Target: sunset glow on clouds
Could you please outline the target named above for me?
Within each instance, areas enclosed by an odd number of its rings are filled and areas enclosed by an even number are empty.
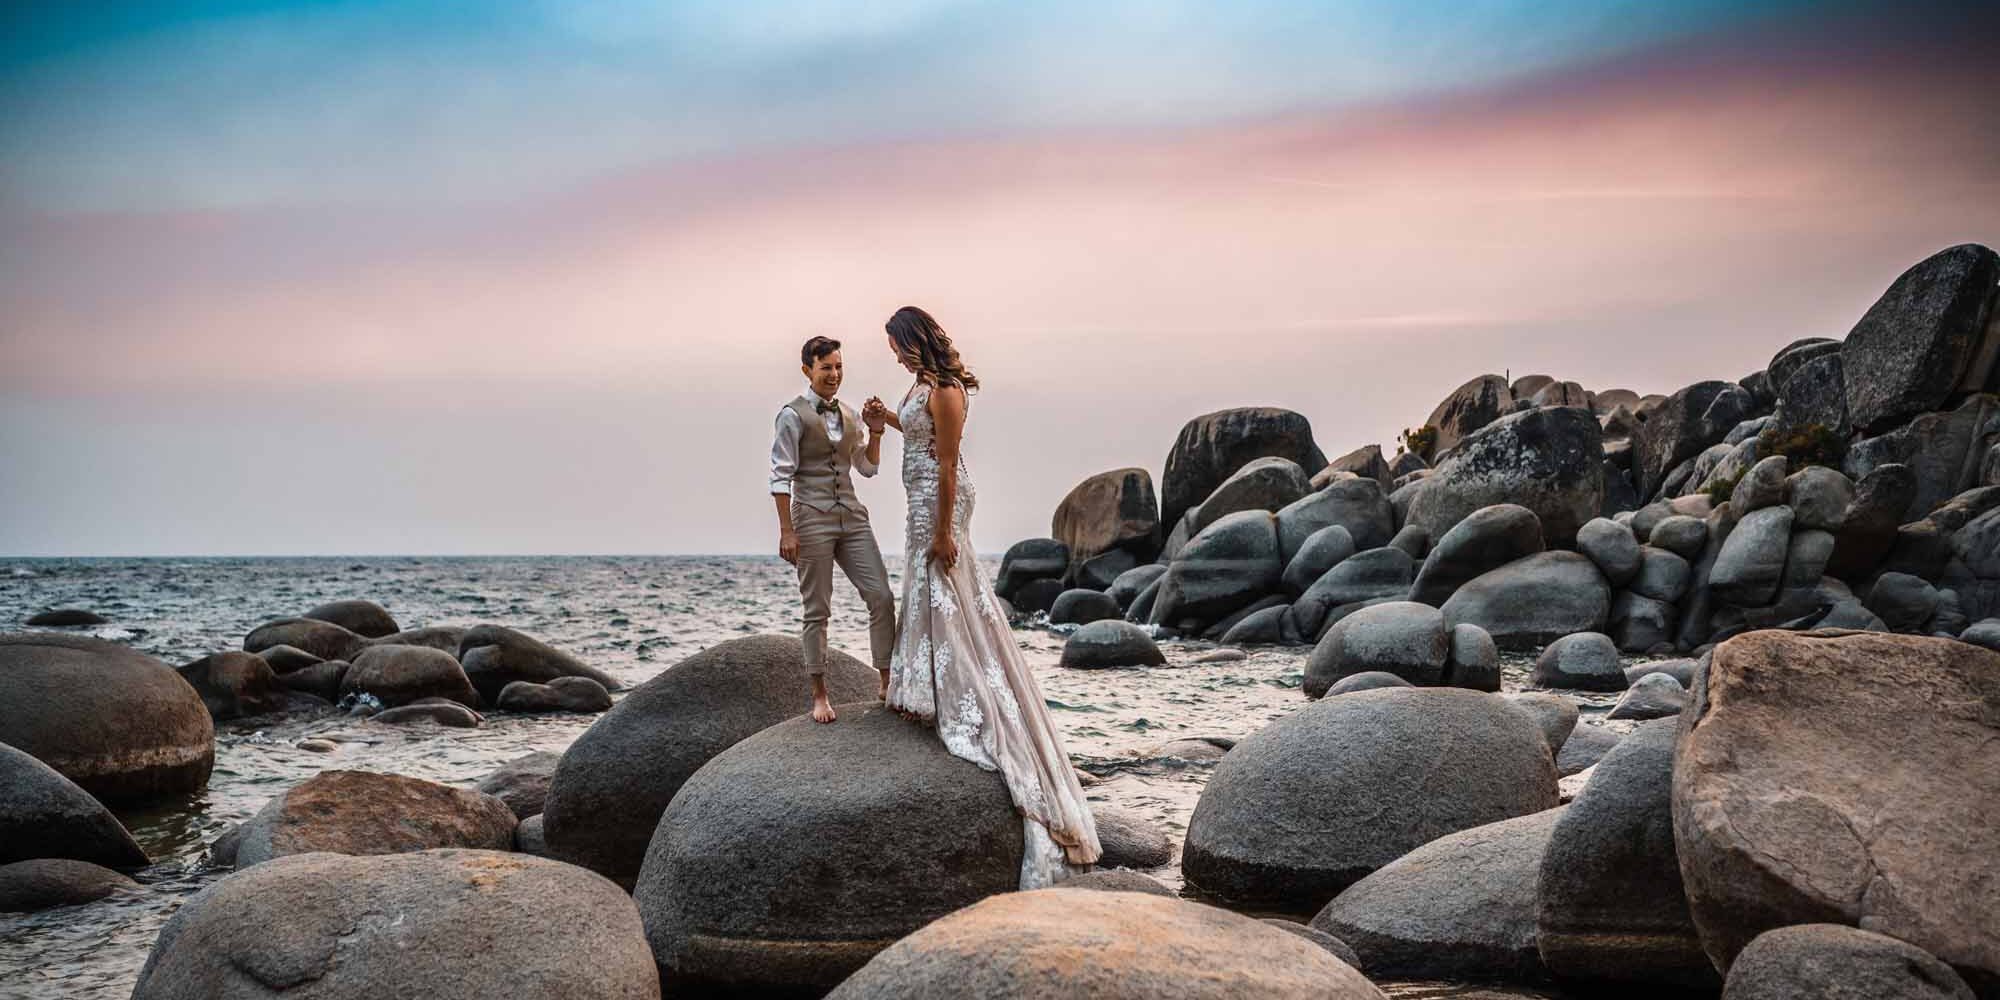
[[[881,344],[881,320],[906,301],[936,312],[985,382],[969,430],[982,550],[1046,531],[1049,510],[1075,480],[1109,467],[1159,464],[1184,419],[1225,405],[1280,404],[1306,413],[1329,454],[1392,437],[1469,376],[1511,368],[1646,392],[1749,373],[1798,336],[1839,336],[1903,267],[1950,243],[2000,239],[2000,71],[1976,45],[1994,23],[1945,6],[1905,21],[1860,8],[1598,5],[1453,9],[1106,7],[1089,12],[907,2],[849,18],[836,5],[667,9],[569,5],[480,16],[324,4],[82,28],[42,22],[8,53],[0,286],[0,553],[764,551],[772,533],[760,466],[774,409],[797,390],[796,343],[815,332],[847,340],[848,396],[899,395],[908,382]],[[900,493],[889,476],[862,487],[880,526],[901,521]]]

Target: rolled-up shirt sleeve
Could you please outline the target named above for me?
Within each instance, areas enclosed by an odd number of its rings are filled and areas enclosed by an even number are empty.
[[[778,412],[775,422],[775,429],[771,455],[770,492],[775,495],[791,495],[793,488],[793,479],[797,470],[800,434],[801,428],[794,410],[788,407]]]
[[[874,462],[870,461],[866,453],[866,444],[869,433],[864,425],[856,428],[856,432],[860,434],[859,444],[854,450],[851,465],[852,469],[864,477],[874,477],[878,471],[878,465]]]

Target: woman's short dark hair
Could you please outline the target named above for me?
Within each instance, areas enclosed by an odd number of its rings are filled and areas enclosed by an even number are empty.
[[[803,367],[811,368],[821,359],[841,349],[841,343],[837,340],[822,336],[814,336],[805,342],[801,350],[801,361]]]

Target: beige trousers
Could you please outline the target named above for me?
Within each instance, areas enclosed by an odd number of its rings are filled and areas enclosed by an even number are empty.
[[[797,572],[803,607],[802,639],[806,672],[813,675],[823,674],[827,655],[826,625],[830,616],[833,566],[838,565],[860,594],[868,610],[871,660],[878,671],[889,669],[895,642],[896,622],[894,599],[886,569],[866,513],[839,506],[825,512],[795,502],[790,511],[798,544]]]

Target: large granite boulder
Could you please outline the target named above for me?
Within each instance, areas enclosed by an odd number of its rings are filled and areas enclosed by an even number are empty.
[[[1192,419],[1181,429],[1165,461],[1161,490],[1161,524],[1174,525],[1186,511],[1203,502],[1223,481],[1254,459],[1274,456],[1288,459],[1304,469],[1317,470],[1327,465],[1325,456],[1314,442],[1309,421],[1298,413],[1278,408],[1252,407],[1218,411]]]
[[[1691,912],[1706,952],[1724,970],[1756,935],[1789,924],[1826,922],[1865,926],[1924,948],[1955,967],[1984,992],[2000,985],[2000,802],[2000,654],[1952,640],[1879,634],[1764,630],[1740,635],[1716,647],[1682,714],[1674,767],[1673,807],[1676,845]]]
[[[1782,389],[1793,373],[1806,363],[1820,357],[1839,355],[1842,349],[1841,341],[1818,337],[1796,340],[1782,348],[1773,356],[1766,369],[1768,379],[1775,389]]]
[[[434,850],[373,858],[317,853],[285,858],[224,878],[187,900],[163,926],[132,994],[134,1000],[201,1000],[218,997],[306,996],[342,1000],[421,996],[431,1000],[565,1000],[576,997],[646,1000],[660,996],[658,977],[633,903],[612,882],[573,866],[527,856],[480,850]]]
[[[1632,472],[1639,497],[1649,500],[1658,496],[1670,471],[1716,444],[1755,409],[1749,393],[1733,382],[1705,381],[1680,389],[1647,414],[1632,438]]]
[[[214,723],[196,690],[169,665],[128,647],[89,637],[50,633],[0,634],[0,741],[40,760],[95,797],[113,803],[146,801],[205,788],[214,759]]]
[[[1198,507],[1191,528],[1197,533],[1224,516],[1241,511],[1275,512],[1304,497],[1311,489],[1307,473],[1291,459],[1273,456],[1252,460],[1223,481]]]
[[[1190,621],[1205,627],[1279,588],[1284,563],[1280,557],[1275,519],[1269,512],[1253,510],[1228,515],[1197,534],[1172,560],[1150,615],[1152,623],[1177,626]]]
[[[481,697],[490,703],[496,701],[501,690],[514,681],[546,683],[558,677],[587,677],[610,691],[620,690],[622,685],[607,673],[591,667],[569,654],[512,629],[496,625],[479,625],[465,631],[457,655],[465,674]]]
[[[1574,543],[1579,528],[1601,512],[1604,496],[1602,430],[1588,411],[1574,406],[1528,410],[1500,418],[1464,440],[1436,468],[1415,497],[1404,520],[1420,525],[1434,538],[1442,538],[1450,529],[1479,509],[1502,503],[1520,504],[1536,513],[1546,542],[1563,547]]]
[[[1843,356],[1838,351],[1811,359],[1798,367],[1780,389],[1780,399],[1768,427],[1777,439],[1826,432],[1834,443],[1845,444],[1853,431],[1847,405]]]
[[[1338,523],[1320,529],[1311,534],[1288,560],[1281,579],[1286,591],[1295,595],[1302,593],[1334,566],[1353,555],[1357,550],[1347,528]]]
[[[1561,980],[1603,988],[1621,984],[1640,989],[1662,983],[1711,992],[1719,984],[1714,968],[1701,947],[1685,898],[1674,840],[1671,795],[1676,722],[1661,720],[1642,724],[1604,755],[1584,788],[1555,826],[1540,868],[1537,894],[1540,955],[1550,971]]]
[[[1058,665],[1066,668],[1091,669],[1163,665],[1166,660],[1147,630],[1135,624],[1120,620],[1101,620],[1084,625],[1071,634],[1065,641]]]
[[[1983,392],[1966,398],[1953,410],[1921,413],[1904,424],[1851,445],[1842,464],[1847,476],[1860,480],[1880,466],[1895,464],[1908,466],[1915,477],[1915,489],[1899,516],[1899,524],[1921,519],[1951,498],[1979,484],[1981,458],[2000,438],[2000,396]]]
[[[1143,468],[1125,468],[1099,473],[1082,481],[1068,492],[1053,513],[1050,536],[1068,550],[1072,575],[1084,563],[1097,556],[1117,550],[1129,551],[1140,562],[1150,562],[1157,554],[1164,538],[1152,475]]]
[[[259,626],[246,635],[243,644],[244,652],[257,653],[278,646],[290,646],[326,660],[343,660],[351,662],[370,644],[369,639],[334,623],[308,618],[287,618],[271,621]]]
[[[1915,502],[1919,486],[1915,471],[1905,465],[1894,462],[1874,467],[1855,481],[1854,496],[1835,531],[1836,545],[1826,573],[1845,580],[1861,577],[1877,567],[1895,544],[1899,526],[1905,522],[1904,514]]]
[[[1435,429],[1436,438],[1430,453],[1420,456],[1430,461],[1446,455],[1463,439],[1502,417],[1515,412],[1514,394],[1505,379],[1498,375],[1487,374],[1477,377],[1460,386],[1438,404],[1426,420],[1426,425]]]
[[[1483,574],[1457,589],[1441,609],[1448,625],[1476,624],[1485,630],[1502,649],[1527,649],[1575,632],[1600,631],[1607,624],[1611,601],[1610,588],[1589,558],[1573,552],[1551,551],[1525,557]]]
[[[1618,647],[1609,636],[1598,632],[1578,632],[1559,637],[1547,646],[1538,657],[1532,675],[1534,684],[1548,688],[1608,692],[1625,690],[1628,682],[1621,666]]]
[[[1803,924],[1769,931],[1751,942],[1731,968],[1722,996],[1727,1000],[1974,1000],[1972,988],[1950,967],[1922,949],[1882,934],[1838,924]]]
[[[1347,479],[1334,482],[1278,510],[1276,514],[1282,558],[1289,562],[1301,549],[1308,537],[1328,526],[1339,525],[1345,528],[1357,552],[1388,544],[1396,530],[1395,512],[1382,488],[1373,479]]]
[[[545,808],[545,833],[551,856],[595,870],[625,885],[635,877],[661,814],[686,779],[708,760],[745,737],[808,710],[812,696],[797,637],[761,635],[726,641],[680,661],[633,690],[570,745],[552,777]],[[833,701],[841,703],[875,699],[880,675],[866,664],[836,650],[830,651],[823,678]]]
[[[1167,865],[1172,860],[1172,843],[1163,830],[1142,813],[1135,810],[1097,804],[1091,810],[1102,853],[1097,865],[1101,868],[1155,869]]]
[[[239,651],[223,651],[202,658],[176,669],[195,690],[214,720],[228,720],[283,711],[295,703],[291,689],[278,683],[277,676],[270,665],[260,656]]]
[[[1204,891],[1245,904],[1309,912],[1369,873],[1444,834],[1556,806],[1556,774],[1545,738],[1533,719],[1496,696],[1450,688],[1387,688],[1356,692],[1311,703],[1244,739],[1218,763],[1190,819],[1182,855],[1187,881]]]
[[[366,693],[374,696],[390,707],[408,704],[426,698],[442,698],[475,707],[483,703],[466,672],[454,656],[428,647],[395,645],[367,647],[341,676],[341,694]],[[497,689],[486,701],[497,701]]]
[[[871,700],[840,707],[839,723],[825,726],[803,717],[771,727],[723,751],[688,779],[662,816],[637,879],[635,894],[662,977],[678,985],[772,992],[826,989],[837,983],[897,939],[958,908],[1019,887],[1025,830],[1001,776],[950,754],[929,724],[907,720]]]
[[[1759,607],[1772,604],[1776,599],[1790,550],[1792,511],[1788,506],[1775,506],[1753,511],[1743,516],[1729,532],[1707,577],[1708,588],[1716,600],[1739,607]]]
[[[1980,244],[1961,244],[1936,253],[1901,274],[1850,331],[1841,351],[1848,372],[1847,403],[1855,426],[1877,431],[1918,413],[1938,408],[1955,393],[1993,388],[1996,360],[2000,360],[2000,329],[1990,324],[1996,285],[2000,283],[2000,255]]]
[[[1589,557],[1613,588],[1626,586],[1640,570],[1643,559],[1642,547],[1628,526],[1600,517],[1587,522],[1579,529],[1576,541],[1577,550]]]
[[[1406,595],[1415,570],[1414,561],[1402,550],[1386,546],[1356,554],[1333,566],[1292,603],[1288,612],[1292,627],[1301,638],[1311,640],[1320,635],[1327,620],[1337,609],[1386,600],[1400,600]]]
[[[1531,510],[1516,504],[1502,503],[1482,508],[1465,517],[1439,538],[1426,555],[1411,591],[1410,599],[1440,606],[1463,584],[1484,573],[1545,549],[1539,518]]]
[[[1344,473],[1377,481],[1386,496],[1398,474],[1384,456],[1380,444],[1369,444],[1330,461],[1327,466],[1313,474],[1311,484],[1314,489],[1323,488]]]
[[[1039,581],[1052,581],[1060,593],[1061,582],[1071,566],[1071,556],[1067,544],[1052,538],[1027,539],[1017,542],[1004,553],[995,584],[995,594],[1009,601],[1015,601],[1018,593],[1029,584]]]
[[[425,626],[405,630],[368,640],[368,645],[397,645],[420,646],[436,649],[457,656],[467,628],[456,626]],[[274,661],[272,666],[282,674],[286,669]],[[270,649],[259,653],[270,659]]]
[[[594,713],[609,710],[613,704],[609,692],[597,682],[587,677],[558,677],[545,684],[522,681],[511,682],[502,689],[494,707],[508,711],[527,713],[557,712]]]
[[[1354,969],[1317,944],[1255,919],[1201,904],[1139,892],[1105,892],[1059,887],[994,896],[929,924],[881,952],[828,995],[828,1000],[927,1000],[938,997],[1087,997],[1099,1000],[1230,1000],[1247,997],[1311,997],[1326,1000],[1381,1000],[1382,994]]]
[[[149,859],[122,824],[96,799],[41,761],[9,745],[0,742],[0,864],[40,858],[67,858],[112,868],[128,869],[146,866]]]
[[[562,755],[549,751],[534,751],[509,761],[480,779],[476,786],[477,790],[496,797],[506,804],[516,817],[524,819],[542,813],[553,775]]]
[[[1115,600],[1121,609],[1131,609],[1140,595],[1167,573],[1167,565],[1154,563],[1136,567],[1120,574],[1105,591]]]
[[[1362,971],[1375,978],[1533,980],[1545,975],[1537,949],[1536,880],[1552,833],[1566,809],[1554,808],[1445,835],[1382,867],[1340,893],[1313,918],[1312,925],[1350,944],[1359,956]]]
[[[120,873],[93,863],[62,857],[45,857],[0,864],[0,913],[31,912],[54,907],[92,902],[122,890],[138,888],[138,883]]]
[[[1394,601],[1363,608],[1335,623],[1317,643],[1307,662],[1301,687],[1306,695],[1315,698],[1325,695],[1330,687],[1348,676],[1376,671],[1393,674],[1417,685],[1441,685],[1450,652],[1450,638],[1439,610],[1429,605],[1405,601]]]
[[[343,599],[322,604],[303,613],[302,618],[330,622],[366,638],[379,638],[395,634],[401,630],[392,615],[380,605],[364,599]]]
[[[245,868],[282,857],[319,852],[356,855],[393,854],[451,847],[509,851],[518,819],[504,802],[489,794],[399,775],[347,770],[327,770],[279,794],[227,838],[235,866]]]
[[[1081,588],[1074,588],[1059,594],[1049,609],[1049,620],[1051,624],[1067,624],[1080,625],[1102,620],[1122,618],[1122,610],[1115,599],[1100,591]]]

